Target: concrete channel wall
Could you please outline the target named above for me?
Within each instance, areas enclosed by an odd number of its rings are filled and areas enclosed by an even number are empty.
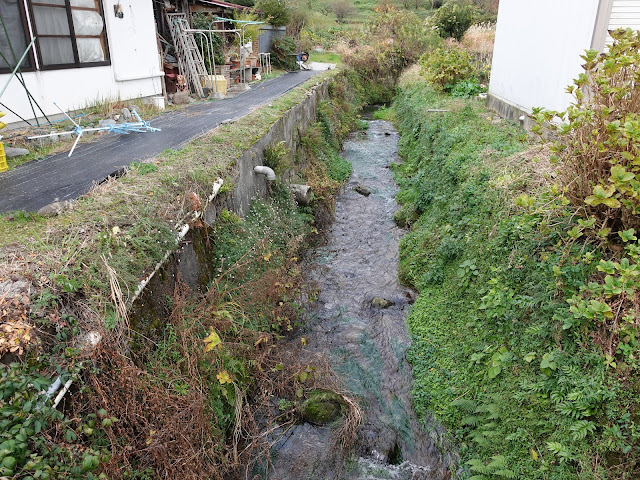
[[[267,180],[264,175],[254,173],[254,166],[263,165],[265,150],[283,141],[292,158],[301,158],[298,151],[301,136],[309,125],[316,121],[318,103],[328,97],[329,83],[333,80],[329,79],[308,92],[305,99],[287,111],[270,127],[268,131],[235,161],[232,179],[234,190],[228,193],[217,196],[206,208],[203,215],[204,227],[191,229],[177,251],[147,285],[132,307],[132,322],[138,330],[148,330],[162,325],[162,320],[167,312],[165,301],[166,296],[172,296],[178,281],[185,283],[193,290],[198,290],[208,284],[213,277],[212,250],[208,233],[210,227],[214,225],[220,212],[225,209],[242,216],[246,214],[253,199],[266,197],[268,190]],[[278,179],[295,183],[297,169],[304,167],[304,158],[294,168]]]

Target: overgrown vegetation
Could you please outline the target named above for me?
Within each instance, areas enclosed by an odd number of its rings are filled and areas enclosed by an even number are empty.
[[[555,147],[558,163],[550,164],[547,146],[529,146],[526,135],[514,126],[487,121],[487,112],[478,103],[444,97],[423,83],[403,88],[394,105],[401,135],[401,152],[406,162],[396,170],[402,188],[397,221],[412,228],[401,243],[401,277],[421,292],[408,319],[414,342],[410,357],[414,368],[416,405],[421,415],[435,415],[447,428],[458,445],[465,476],[478,480],[494,478],[561,479],[632,479],[640,475],[640,452],[638,360],[637,279],[638,242],[633,222],[637,220],[633,196],[636,114],[632,84],[638,76],[636,57],[640,45],[636,34],[617,32],[618,44],[605,56],[586,53],[586,73],[575,82],[578,105],[567,113],[568,126],[562,127]],[[544,120],[554,115],[540,113]]]
[[[268,200],[254,201],[245,219],[225,210],[220,213],[215,228],[208,230],[196,219],[192,223],[212,252],[213,279],[199,296],[180,285],[175,291],[156,295],[168,317],[154,318],[143,336],[128,317],[129,300],[145,270],[177,246],[168,218],[181,212],[164,201],[174,197],[179,182],[187,181],[186,212],[200,210],[211,181],[224,171],[209,151],[231,137],[233,142],[222,156],[240,154],[255,138],[256,126],[267,127],[307,92],[304,88],[261,110],[257,118],[243,120],[151,163],[134,165],[128,174],[79,201],[78,211],[65,213],[54,220],[18,215],[2,223],[14,227],[13,239],[37,238],[26,245],[39,249],[38,266],[25,263],[19,272],[42,290],[33,306],[26,294],[10,306],[0,305],[4,334],[11,335],[10,342],[0,342],[1,353],[22,361],[1,369],[0,421],[4,422],[0,442],[1,475],[19,478],[228,478],[256,460],[267,460],[269,416],[286,425],[298,420],[298,405],[316,388],[335,390],[344,398],[346,418],[337,437],[340,449],[349,446],[360,417],[358,406],[341,392],[328,367],[321,362],[311,365],[297,362],[291,349],[281,349],[277,342],[297,325],[299,309],[296,303],[303,289],[298,258],[308,236],[316,233],[332,209],[333,195],[350,173],[350,166],[336,155],[341,141],[357,124],[356,113],[362,98],[349,92],[347,75],[341,75],[331,84],[331,98],[320,104],[318,121],[302,136],[307,168],[302,173],[317,193],[310,207],[297,208],[285,186],[275,185]],[[63,384],[73,378],[72,394],[67,394],[56,410],[43,392],[59,374]],[[278,142],[266,150],[267,161],[279,169],[291,166],[291,153]],[[3,257],[22,258],[29,255],[16,247],[5,247]],[[179,154],[181,165],[186,177],[177,177],[171,167]],[[273,397],[281,408],[273,415]],[[56,232],[43,226],[64,225]],[[91,219],[95,207],[102,215]],[[112,207],[116,197],[121,207]]]
[[[391,92],[395,86],[403,70],[417,60],[425,49],[436,42],[434,38],[424,27],[422,19],[411,11],[400,10],[386,3],[382,3],[376,9],[377,14],[367,26],[366,41],[347,52],[343,57],[344,63],[353,68],[361,78],[360,83],[366,83],[370,90],[384,93]],[[378,102],[389,99],[381,98]]]
[[[471,64],[471,58],[467,52],[455,46],[446,48],[439,48],[426,53],[420,58],[421,74],[432,84],[438,88],[445,91],[450,91],[455,87],[457,83],[467,81],[472,77],[474,70]]]

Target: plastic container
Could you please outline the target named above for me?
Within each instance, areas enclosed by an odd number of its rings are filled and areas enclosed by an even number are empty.
[[[226,78],[222,75],[209,75],[206,77],[201,77],[201,84],[203,87],[210,88],[214,92],[218,92],[226,96],[227,90],[227,82]]]
[[[3,172],[8,170],[8,165],[6,161],[6,157],[3,143],[1,141],[0,144],[0,172]]]

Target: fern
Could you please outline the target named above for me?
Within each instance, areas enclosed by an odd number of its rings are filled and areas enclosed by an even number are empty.
[[[492,462],[491,462],[487,465],[493,470],[500,468],[505,467],[507,463],[505,457],[501,455],[497,455],[492,457]]]
[[[500,406],[496,404],[490,404],[486,406],[484,412],[488,413],[487,418],[488,419],[494,420],[499,419],[502,417],[501,413]]]
[[[470,471],[477,472],[483,474],[489,474],[491,473],[493,469],[483,462],[482,460],[478,459],[472,459],[467,462],[467,464],[470,465]]]
[[[512,471],[508,469],[502,469],[496,471],[492,473],[492,475],[505,478],[510,479],[516,478],[516,474]]]
[[[458,407],[462,410],[469,412],[474,412],[477,406],[476,402],[472,400],[466,399],[458,399],[454,401],[453,400],[452,405]]]
[[[559,457],[561,462],[564,462],[570,460],[574,460],[575,458],[571,451],[564,445],[558,442],[547,442],[547,447],[551,453]]]
[[[461,422],[463,425],[467,425],[471,426],[476,427],[479,425],[481,419],[477,416],[469,415],[463,418]]]
[[[571,436],[573,440],[583,440],[589,433],[593,433],[595,431],[596,427],[594,423],[590,421],[584,420],[579,420],[570,427],[570,431],[572,432]]]
[[[556,410],[563,415],[576,419],[579,419],[585,416],[584,412],[577,408],[574,404],[568,402],[564,402],[556,405]]]
[[[474,442],[480,446],[485,447],[490,446],[491,442],[487,439],[483,431],[475,430],[469,434],[469,436],[472,440]]]
[[[506,479],[516,478],[516,474],[507,468],[507,461],[505,457],[501,455],[491,456],[491,462],[485,464],[482,460],[475,458],[468,461],[467,464],[470,465],[470,470],[482,475],[473,475],[469,480],[474,479],[478,480],[483,479],[488,480],[487,474],[493,477],[508,478]]]

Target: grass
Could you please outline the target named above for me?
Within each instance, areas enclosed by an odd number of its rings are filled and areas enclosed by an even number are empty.
[[[400,152],[405,161],[396,171],[400,185],[398,222],[411,228],[401,243],[400,278],[420,292],[408,319],[413,345],[410,355],[415,380],[414,397],[417,412],[424,417],[433,415],[445,425],[460,454],[463,473],[477,480],[500,478],[557,479],[635,478],[638,443],[637,415],[640,393],[636,381],[629,381],[629,371],[615,371],[590,329],[574,330],[566,326],[573,316],[566,300],[577,294],[590,280],[601,252],[591,245],[568,241],[565,233],[575,222],[570,212],[549,193],[554,172],[540,146],[530,147],[525,132],[505,122],[491,124],[491,115],[479,102],[456,100],[438,95],[423,83],[404,85],[393,106],[402,138]],[[537,197],[544,208],[524,208]],[[445,108],[451,112],[432,113],[425,110]]]
[[[310,55],[310,61],[320,63],[332,63],[338,66],[342,66],[342,55],[337,53],[329,52],[320,53],[312,52]]]

